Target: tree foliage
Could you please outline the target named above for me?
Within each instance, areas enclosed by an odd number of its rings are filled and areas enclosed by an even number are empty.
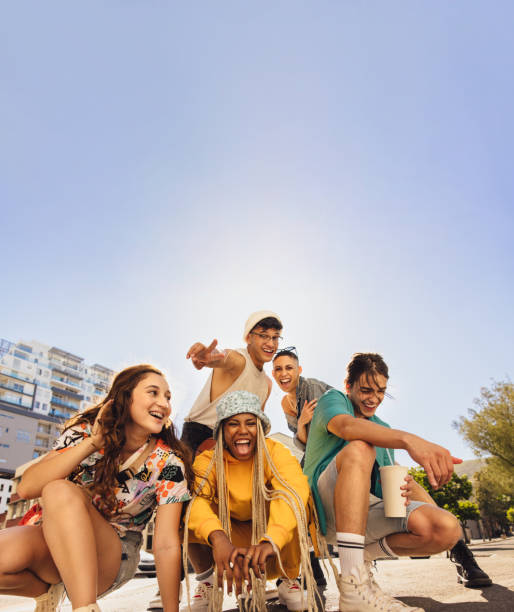
[[[476,484],[476,499],[483,515],[495,520],[506,530],[508,523],[506,514],[514,498],[514,385],[509,381],[494,381],[490,388],[482,387],[480,397],[474,400],[477,409],[469,409],[467,418],[461,417],[454,425],[473,449],[477,455],[488,455],[485,467],[475,474]]]
[[[506,514],[507,520],[510,524],[514,524],[514,507],[510,507],[507,511]]]
[[[468,501],[472,493],[472,484],[466,475],[459,476],[454,472],[449,482],[438,490],[434,490],[429,484],[427,475],[422,467],[412,468],[409,472],[417,483],[424,487],[435,501],[437,505],[451,512],[465,525],[467,520],[478,519],[480,515],[478,506],[475,503]]]
[[[500,524],[506,532],[508,529],[508,522],[506,513],[514,500],[514,494],[512,486],[514,479],[507,474],[503,468],[499,468],[493,459],[488,465],[475,475],[477,481],[476,496],[479,507],[483,515],[495,520]]]
[[[512,472],[514,468],[514,385],[509,381],[495,381],[490,388],[482,387],[480,397],[473,401],[478,409],[470,409],[468,418],[462,417],[453,424],[455,426],[478,455],[488,454],[497,459],[499,468]]]

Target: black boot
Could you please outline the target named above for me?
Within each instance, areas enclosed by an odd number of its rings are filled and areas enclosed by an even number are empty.
[[[455,563],[458,575],[457,580],[466,587],[471,588],[477,588],[491,585],[492,581],[488,575],[478,566],[473,554],[463,540],[459,540],[455,546],[450,551],[450,560]]]
[[[310,551],[310,560],[314,578],[317,586],[324,589],[327,585],[326,579],[322,568],[318,558],[315,555],[313,551]]]

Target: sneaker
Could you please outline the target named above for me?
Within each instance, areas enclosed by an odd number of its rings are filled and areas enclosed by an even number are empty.
[[[61,582],[56,584],[51,585],[46,593],[36,599],[36,606],[34,612],[54,612],[60,609],[61,604],[64,598],[64,584]]]
[[[164,610],[163,609],[162,599],[158,590],[153,600],[151,600],[147,608],[147,611],[152,611],[156,612]],[[182,598],[182,583],[180,583],[179,590],[179,602]]]
[[[147,608],[147,611],[152,611],[156,612],[158,611],[162,611],[163,609],[162,601],[160,596],[160,592],[158,591],[155,597],[150,602]]]
[[[378,610],[392,612],[424,612],[422,608],[409,606],[398,600],[382,592],[376,582],[372,582],[368,573],[369,568],[364,564],[357,569],[358,578],[352,574],[345,577],[340,577],[340,590],[339,607],[340,611],[349,612],[374,612]]]
[[[207,612],[209,607],[209,603],[211,596],[213,588],[213,584],[209,582],[199,582],[195,590],[195,593],[191,599],[191,604],[190,609],[199,612]],[[189,606],[187,605],[181,609],[185,612],[189,611]]]
[[[280,604],[285,605],[289,611],[302,611],[307,609],[307,595],[306,591],[302,592],[299,580],[283,579],[278,586],[278,597]]]
[[[373,562],[365,561],[364,564],[366,571],[367,575],[368,575],[371,587],[374,590],[380,591],[380,588],[376,581],[375,581],[373,569],[374,567],[376,570],[376,564]]]
[[[458,572],[457,581],[469,588],[477,588],[492,585],[492,581],[488,575],[479,567],[472,552],[462,539],[450,550],[450,558],[452,562],[456,564],[457,574]]]

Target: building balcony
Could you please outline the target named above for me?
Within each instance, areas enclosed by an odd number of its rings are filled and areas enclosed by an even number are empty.
[[[28,400],[27,396],[21,395],[15,395],[10,392],[0,390],[0,401],[10,404],[17,407],[22,407],[31,410],[32,408],[32,399]]]
[[[53,393],[63,394],[68,396],[76,400],[82,401],[85,397],[83,395],[71,390],[53,386],[52,385],[51,389]],[[63,381],[59,381],[57,382],[61,382]]]
[[[73,414],[72,412],[66,411],[62,411],[52,408],[49,413],[49,415],[55,418],[65,420],[69,419]]]
[[[0,377],[0,389],[3,389],[15,392],[16,393],[27,396],[32,398],[33,394],[34,393],[27,393],[24,391],[24,387],[15,383],[4,382]]]
[[[33,377],[31,377],[23,376],[14,372],[8,367],[4,365],[5,366],[0,366],[0,374],[2,374],[6,376],[32,384],[34,384],[34,380]]]
[[[56,405],[65,407],[70,408],[74,410],[79,410],[80,406],[77,405],[70,402],[66,402],[66,401],[58,397],[52,397],[51,402],[51,404],[56,404]]]
[[[49,367],[53,370],[57,370],[63,373],[77,378],[81,381],[83,378],[83,374],[80,369],[74,367],[69,365],[70,364],[63,363],[52,358],[49,363]]]

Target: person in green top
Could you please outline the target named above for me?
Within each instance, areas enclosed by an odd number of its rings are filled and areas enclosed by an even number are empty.
[[[408,475],[402,489],[406,498],[407,514],[406,518],[385,518],[378,467],[394,463],[394,449],[403,449],[425,469],[431,486],[436,489],[448,482],[452,476],[454,464],[462,461],[451,456],[448,450],[413,434],[392,428],[375,414],[385,395],[388,381],[388,368],[381,356],[373,353],[356,353],[347,367],[346,394],[334,389],[327,391],[319,400],[312,419],[306,449],[304,470],[312,490],[320,521],[321,530],[330,544],[337,544],[341,567],[339,609],[363,612],[381,609],[421,610],[406,605],[381,592],[371,573],[371,563],[374,559],[386,557],[429,555],[451,549],[463,535],[458,520],[450,513],[436,506],[426,491]]]

